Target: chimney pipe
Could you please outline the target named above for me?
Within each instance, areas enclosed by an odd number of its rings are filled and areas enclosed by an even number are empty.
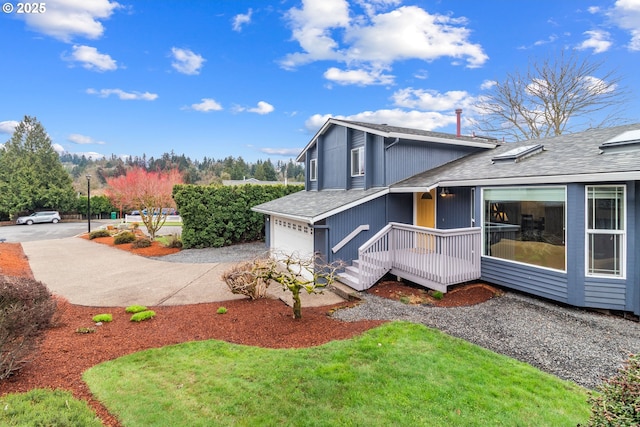
[[[457,137],[461,137],[461,119],[462,109],[456,109],[455,111],[457,118],[457,131],[456,135]]]

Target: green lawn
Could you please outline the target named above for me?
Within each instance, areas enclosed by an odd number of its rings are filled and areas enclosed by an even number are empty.
[[[140,352],[98,365],[88,370],[84,376],[92,391],[126,426],[268,426],[272,425],[309,426],[575,426],[588,420],[590,411],[586,390],[514,360],[417,324],[394,322],[379,327],[351,340],[333,342],[314,348],[276,350],[236,345],[214,340],[188,343]]]

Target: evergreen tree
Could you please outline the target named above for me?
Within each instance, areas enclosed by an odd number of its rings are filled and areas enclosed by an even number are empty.
[[[0,211],[8,213],[12,216],[21,212],[42,209],[55,209],[63,211],[69,210],[73,206],[74,198],[74,192],[70,175],[64,168],[58,155],[53,148],[52,143],[44,128],[35,117],[26,116],[16,128],[11,138],[0,152]]]

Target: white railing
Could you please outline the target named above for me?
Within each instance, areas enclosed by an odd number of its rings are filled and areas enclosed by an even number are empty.
[[[363,245],[359,249],[359,290],[367,289],[377,282],[382,276],[388,272],[430,288],[446,292],[448,285],[474,280],[480,278],[481,228],[467,228],[442,230],[397,223],[390,223]]]

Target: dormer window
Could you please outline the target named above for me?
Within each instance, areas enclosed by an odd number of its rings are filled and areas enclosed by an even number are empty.
[[[311,158],[309,167],[310,169],[309,173],[310,173],[309,177],[310,181],[317,181],[317,159],[312,159]]]
[[[358,147],[360,148],[355,148],[351,150],[351,177],[359,176],[363,176],[365,172],[365,164],[364,147]]]

